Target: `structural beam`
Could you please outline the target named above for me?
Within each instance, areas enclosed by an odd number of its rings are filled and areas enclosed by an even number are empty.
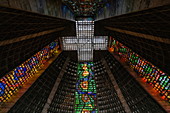
[[[141,33],[134,32],[126,30],[116,28],[110,27],[105,26],[105,28],[109,30],[118,32],[130,35],[138,37],[147,39],[155,41],[164,43],[169,44],[170,44],[170,39],[167,39],[155,36]]]
[[[10,44],[21,41],[34,38],[36,37],[45,35],[59,31],[64,30],[65,27],[62,27],[58,28],[50,30],[40,32],[28,35],[19,37],[12,39],[1,41],[0,42],[0,46],[4,46],[5,45]]]
[[[56,80],[56,81],[49,96],[45,105],[42,111],[42,113],[47,113],[47,112],[50,107],[50,105],[54,97],[59,85],[64,74],[66,69],[66,65],[67,66],[69,61],[69,57],[67,57],[67,58],[63,66],[63,67],[60,72],[57,79]]]
[[[159,93],[154,89],[153,88],[153,87],[148,84],[146,84],[143,80],[142,82],[142,78],[140,76],[139,77],[137,73],[124,62],[121,61],[119,56],[115,55],[116,54],[111,53],[117,61],[119,61],[121,64],[130,74],[131,75],[137,80],[135,81],[139,81],[138,82],[148,93],[149,94],[153,97],[153,99],[157,101],[162,108],[164,108],[164,110],[168,113],[170,113],[170,104],[162,99]]]
[[[124,108],[126,112],[127,113],[131,113],[131,111],[122,93],[114,77],[114,76],[109,68],[109,65],[108,67],[107,63],[104,58],[102,58],[102,62],[103,64],[106,68],[106,70],[110,78],[115,90],[116,90],[118,96],[122,104],[122,105]]]

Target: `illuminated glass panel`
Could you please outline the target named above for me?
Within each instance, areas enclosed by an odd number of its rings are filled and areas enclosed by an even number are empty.
[[[87,61],[92,61],[93,59],[93,50],[107,50],[107,43],[108,37],[106,36],[94,36],[94,21],[76,21],[76,37],[62,37],[63,49],[66,50],[77,50],[78,56],[78,61],[82,61],[80,62]]]
[[[137,54],[133,52],[133,51],[122,44],[114,39],[113,37],[110,37],[109,46],[109,51],[114,53],[120,56],[121,61],[129,63],[131,67],[132,68],[141,76],[143,80],[149,84],[155,89],[159,92],[162,97],[162,99],[164,99],[168,101],[170,104],[170,76],[162,71],[158,68],[147,61]]]
[[[77,39],[78,45],[77,43],[78,47],[77,45],[78,49],[77,47],[78,57],[78,61],[92,61],[93,59],[93,48],[92,41],[94,38],[94,21],[76,21],[76,29],[77,37],[78,41]]]
[[[17,90],[21,88],[26,81],[28,81],[29,78],[33,77],[38,70],[39,69],[43,66],[43,65],[53,54],[53,53],[57,52],[57,51],[59,47],[57,39],[56,41],[55,41],[51,43],[33,56],[29,59],[19,66],[17,67],[6,75],[4,77],[0,78],[0,102],[2,103],[7,101]]]
[[[76,84],[75,101],[75,113],[98,113],[97,107],[96,90],[96,84],[94,79],[93,66],[93,62],[83,62],[78,64],[78,78]]]
[[[93,40],[84,38],[85,39],[79,39],[79,43],[82,44],[85,42],[87,42],[87,43],[92,45],[94,48],[92,49],[97,50],[107,50],[108,36],[94,36]],[[63,49],[64,50],[77,50],[78,48],[78,43],[77,39],[78,41],[77,37],[62,37]]]

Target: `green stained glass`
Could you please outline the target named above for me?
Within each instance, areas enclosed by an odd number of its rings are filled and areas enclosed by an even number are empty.
[[[78,78],[76,84],[75,101],[75,113],[98,113],[96,99],[96,84],[94,79],[93,66],[93,62],[82,62],[84,63],[79,63],[78,66]]]

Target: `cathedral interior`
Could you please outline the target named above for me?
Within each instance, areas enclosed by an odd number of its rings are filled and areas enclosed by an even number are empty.
[[[170,0],[0,0],[0,91],[0,113],[170,113]]]

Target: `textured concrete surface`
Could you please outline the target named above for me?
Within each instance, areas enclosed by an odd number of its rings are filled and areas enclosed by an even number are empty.
[[[98,14],[96,16],[96,20],[98,20],[106,18],[115,16],[128,13],[133,12],[140,11],[146,9],[160,6],[170,4],[170,0],[108,0],[109,2],[110,3],[106,5],[103,9],[99,10]]]
[[[62,0],[0,0],[0,6],[5,6],[13,8],[20,9],[33,12],[39,13],[47,15],[54,16],[62,18],[69,19],[73,20],[74,19],[74,15],[73,14],[68,8],[69,7],[67,7],[62,4]]]

